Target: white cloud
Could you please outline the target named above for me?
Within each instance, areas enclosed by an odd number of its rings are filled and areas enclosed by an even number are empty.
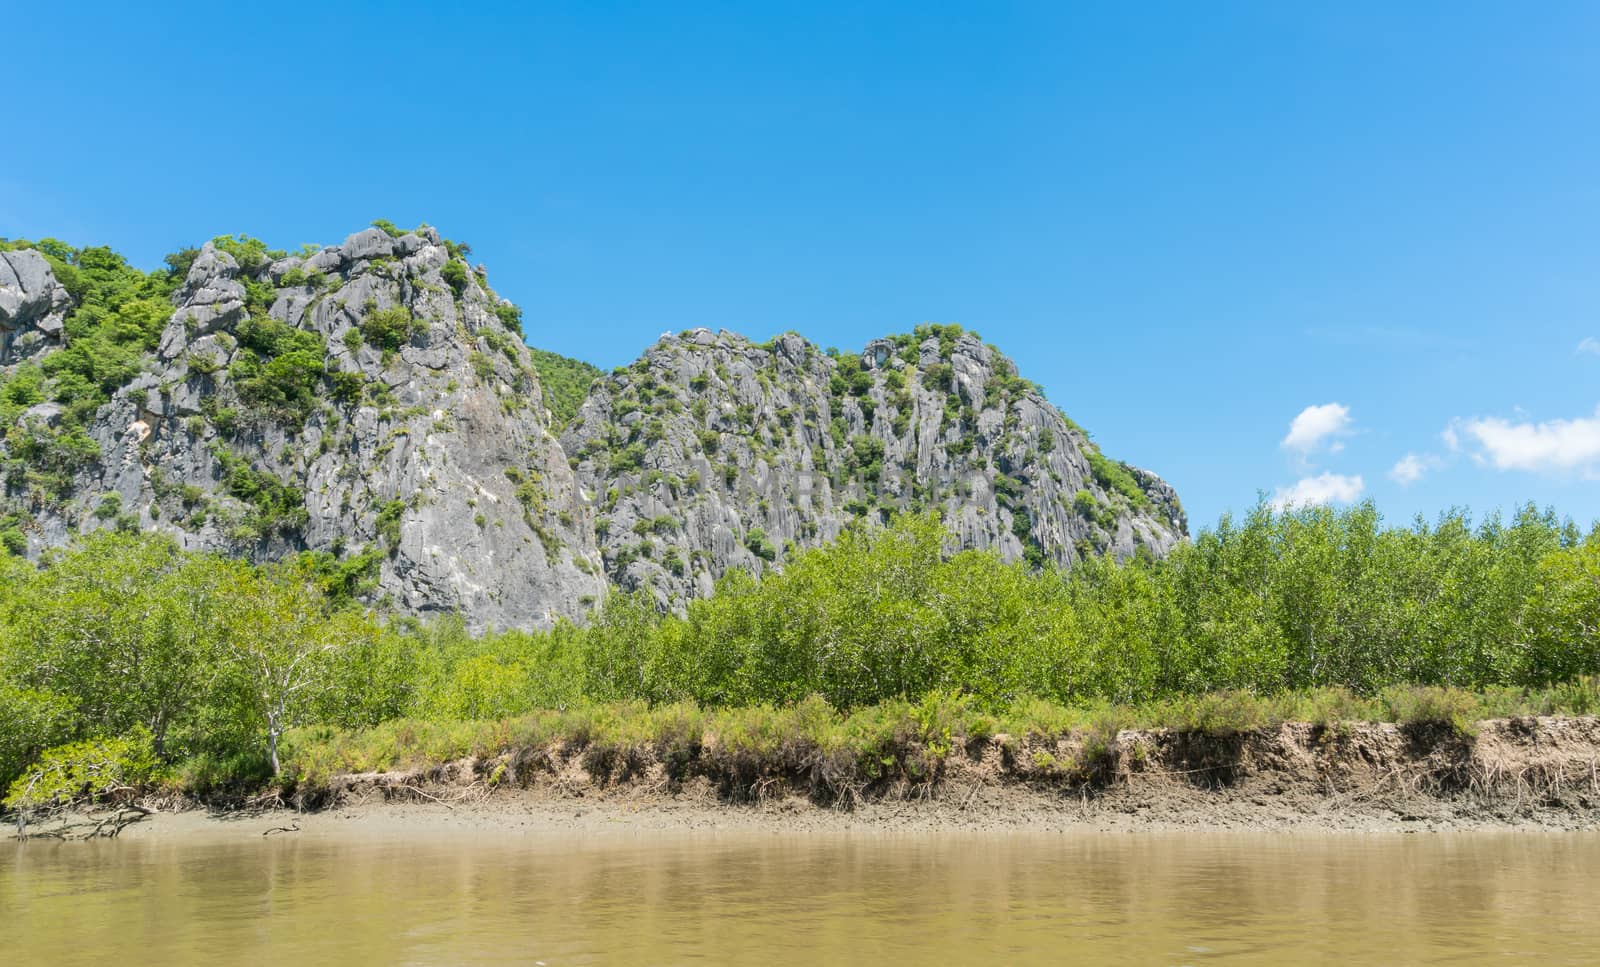
[[[1580,470],[1592,472],[1600,468],[1600,407],[1593,416],[1537,422],[1512,422],[1502,418],[1459,420],[1452,426],[1462,435],[1475,440],[1481,449],[1473,458],[1502,470],[1520,470],[1538,472],[1554,472]]]
[[[1303,454],[1308,453],[1330,437],[1347,433],[1351,422],[1349,407],[1334,401],[1326,404],[1309,406],[1295,417],[1286,436],[1280,443],[1283,448],[1298,450]],[[1342,448],[1342,444],[1335,443],[1332,448],[1335,452]]]
[[[1284,510],[1296,507],[1318,505],[1330,503],[1350,503],[1357,499],[1364,490],[1364,482],[1361,476],[1348,476],[1325,472],[1317,476],[1305,478],[1286,488],[1278,488],[1270,504],[1276,510]]]
[[[1600,339],[1593,337],[1586,337],[1580,341],[1577,347],[1576,352],[1580,354],[1587,354],[1600,355]]]
[[[1405,486],[1412,484],[1422,479],[1425,474],[1436,466],[1438,460],[1431,456],[1419,456],[1414,453],[1408,453],[1395,464],[1388,474],[1390,478]]]

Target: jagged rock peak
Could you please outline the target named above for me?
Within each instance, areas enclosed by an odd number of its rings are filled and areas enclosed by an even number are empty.
[[[1187,531],[1178,497],[1157,475],[1106,459],[1078,426],[1058,412],[1004,355],[956,326],[923,326],[914,333],[872,340],[858,353],[833,356],[792,332],[760,345],[733,333],[697,329],[665,336],[634,363],[597,382],[562,438],[582,484],[598,500],[597,535],[610,579],[626,588],[650,587],[666,605],[709,593],[716,579],[734,567],[759,572],[798,548],[824,543],[852,519],[904,510],[939,509],[959,547],[993,548],[1007,558],[1070,565],[1087,554],[1164,555]]]
[[[413,233],[366,228],[336,245],[288,255],[241,236],[221,237],[175,259],[169,302],[144,335],[110,346],[135,355],[130,378],[103,399],[83,391],[60,413],[23,412],[0,454],[7,470],[1,517],[10,516],[33,554],[93,528],[113,526],[164,531],[186,546],[265,560],[315,550],[375,583],[370,593],[414,614],[461,612],[475,627],[545,625],[560,617],[581,618],[605,593],[589,509],[550,427],[515,308],[493,294],[483,273],[466,266],[463,249],[425,226]],[[87,308],[62,302],[49,264],[27,249],[0,253],[0,325],[5,333],[0,380],[20,376],[25,340],[37,356],[63,351],[48,333],[92,308],[96,319],[130,312],[127,299]],[[64,393],[63,367],[46,366],[42,394]],[[63,454],[45,480],[39,454]],[[110,340],[96,329],[82,338]]]

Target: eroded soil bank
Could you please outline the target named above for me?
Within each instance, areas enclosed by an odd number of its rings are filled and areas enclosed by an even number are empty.
[[[1297,723],[1225,736],[1164,730],[1127,730],[1102,738],[1089,734],[1061,740],[994,736],[951,751],[925,778],[869,781],[822,756],[742,762],[719,758],[713,748],[694,748],[663,755],[655,748],[539,748],[403,771],[337,776],[320,788],[226,804],[158,803],[154,814],[128,826],[125,835],[287,835],[303,831],[494,830],[599,832],[630,829],[829,830],[1042,830],[1076,828],[1415,830],[1493,828],[1600,829],[1600,719],[1552,717],[1482,721],[1470,737],[1439,727],[1362,723],[1325,726]]]

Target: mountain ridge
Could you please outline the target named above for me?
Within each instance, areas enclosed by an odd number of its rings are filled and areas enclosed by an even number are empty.
[[[409,232],[381,221],[335,245],[282,253],[246,236],[221,236],[144,274],[106,248],[0,241],[0,546],[34,558],[84,532],[109,527],[167,532],[182,546],[267,561],[302,553],[355,580],[360,593],[410,614],[461,613],[473,627],[543,626],[562,618],[582,620],[613,587],[650,590],[662,607],[680,607],[734,569],[759,573],[851,524],[905,510],[939,510],[957,547],[992,548],[1006,558],[1069,566],[1091,554],[1161,556],[1187,534],[1178,496],[1155,474],[1111,461],[998,351],[957,326],[931,326],[869,342],[860,353],[831,355],[792,332],[764,343],[702,329],[663,337],[632,364],[609,372],[524,344],[520,311],[490,288],[485,267],[468,264],[469,250],[425,225]]]
[[[911,333],[872,340],[858,353],[832,356],[793,332],[759,344],[733,333],[697,329],[663,337],[634,363],[599,380],[561,438],[580,480],[599,502],[597,534],[611,580],[624,588],[654,587],[663,603],[708,594],[716,579],[734,567],[758,573],[794,549],[825,543],[853,519],[922,510],[941,510],[958,547],[993,548],[1007,559],[1068,566],[1091,553],[1161,556],[1186,534],[1186,521],[1175,493],[1155,475],[1106,460],[1081,428],[1058,412],[1003,354],[957,326],[926,325]]]

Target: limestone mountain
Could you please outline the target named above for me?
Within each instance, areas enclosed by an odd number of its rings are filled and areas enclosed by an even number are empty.
[[[709,593],[715,580],[734,567],[758,573],[798,549],[829,541],[853,518],[885,516],[895,510],[941,509],[956,547],[993,548],[1006,558],[1070,565],[1087,554],[1162,555],[1187,533],[1177,494],[1156,475],[1105,458],[1083,430],[1052,407],[1007,357],[957,326],[924,326],[913,334],[872,341],[858,354],[832,356],[793,333],[759,346],[740,336],[701,329],[663,338],[634,363],[597,383],[562,438],[582,484],[599,502],[596,530],[609,578],[623,588],[651,588],[664,603]]]
[[[291,558],[326,586],[414,614],[460,613],[472,627],[546,625],[561,618],[583,619],[613,586],[650,589],[662,606],[680,606],[734,568],[760,573],[798,549],[823,544],[856,519],[882,519],[895,510],[940,509],[955,547],[993,548],[1006,558],[1068,566],[1088,555],[1164,555],[1186,532],[1178,497],[1155,475],[1110,460],[998,351],[955,326],[926,326],[841,356],[787,334],[765,344],[702,329],[663,338],[634,363],[607,375],[587,364],[524,346],[518,309],[497,296],[467,250],[426,226],[407,232],[381,221],[335,245],[281,253],[245,236],[228,236],[168,257],[166,268],[142,273],[109,249],[0,240],[0,548],[36,558],[87,530],[160,530],[185,547],[264,561]]]
[[[588,510],[550,424],[515,309],[492,294],[482,271],[469,268],[462,250],[428,228],[402,233],[392,228],[360,231],[338,245],[287,256],[246,238],[223,238],[175,258],[171,272],[142,278],[105,249],[33,248],[4,252],[0,281],[0,413],[9,428],[1,445],[8,541],[31,553],[65,543],[73,533],[108,526],[169,532],[182,546],[265,560],[303,551],[322,552],[325,566],[376,580],[375,592],[409,613],[462,612],[476,625],[542,625],[560,616],[579,618],[605,591]]]

